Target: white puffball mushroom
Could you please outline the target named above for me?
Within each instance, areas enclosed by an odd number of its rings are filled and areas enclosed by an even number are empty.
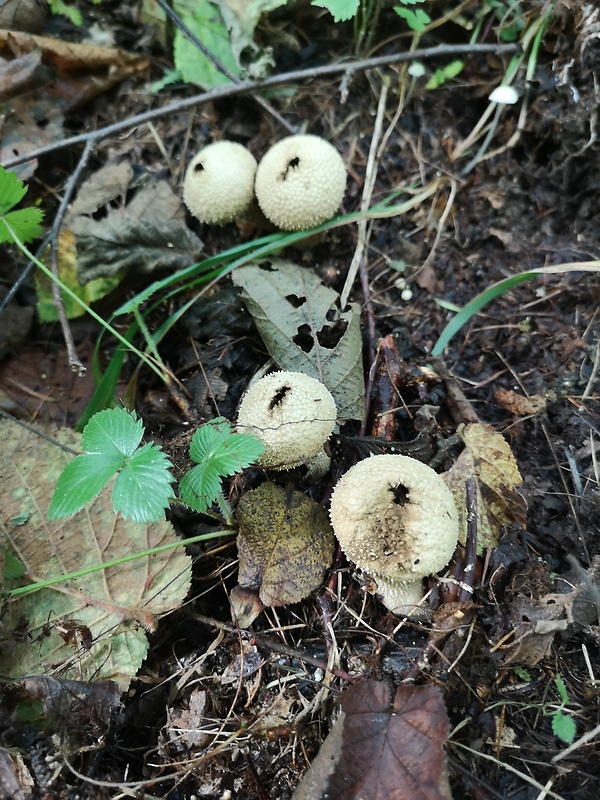
[[[343,159],[333,145],[320,137],[310,134],[289,136],[281,140],[268,150],[258,165],[255,183],[256,198],[263,213],[273,223],[283,230],[303,230],[319,224],[331,218],[341,205],[345,191],[347,174]]]
[[[190,162],[186,171],[183,187],[183,200],[192,214],[204,223],[220,225],[225,224],[241,217],[250,209],[254,200],[254,183],[257,165],[256,159],[243,145],[230,141],[219,141],[208,145],[200,150]]]
[[[280,371],[266,375],[249,388],[242,400],[238,411],[237,426],[238,432],[251,434],[263,442],[266,448],[257,463],[265,468],[286,469],[310,462],[315,458],[319,462],[323,456],[323,446],[331,434],[335,425],[337,411],[334,399],[328,389],[319,381],[302,373],[287,371]]]
[[[408,615],[415,614],[415,607],[423,597],[422,579],[446,566],[454,553],[459,533],[458,515],[452,494],[440,476],[430,467],[410,457],[390,454],[373,456],[358,463],[342,476],[332,494],[330,516],[333,528],[342,549],[350,560],[374,578],[385,606],[394,613]]]

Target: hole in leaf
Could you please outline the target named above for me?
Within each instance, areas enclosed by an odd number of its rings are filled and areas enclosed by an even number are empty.
[[[299,308],[306,303],[306,297],[300,297],[294,294],[285,295],[285,299],[295,308]]]
[[[272,262],[268,260],[266,260],[259,263],[259,269],[269,272],[274,272],[276,271],[274,267],[272,266]]]
[[[343,320],[338,320],[334,325],[328,326],[324,326],[316,335],[318,341],[321,347],[329,349],[333,349],[338,345],[344,334],[347,328],[347,322]]]
[[[314,348],[314,340],[310,328],[307,324],[303,324],[298,328],[298,332],[292,339],[293,343],[305,352],[308,353]]]
[[[282,386],[275,394],[271,400],[269,404],[269,410],[273,410],[276,406],[280,404],[286,396],[292,389],[288,386]]]

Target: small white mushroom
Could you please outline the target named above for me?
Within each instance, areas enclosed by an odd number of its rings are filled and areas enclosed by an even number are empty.
[[[265,444],[265,450],[258,462],[260,466],[276,469],[285,469],[324,458],[323,446],[331,434],[336,422],[336,405],[331,393],[321,382],[302,373],[287,371],[279,371],[265,376],[251,386],[243,398],[238,411],[237,428],[239,432],[252,434]]]
[[[335,487],[331,501],[330,515],[334,531],[344,552],[356,565],[374,578],[385,606],[395,613],[412,615],[423,596],[422,579],[447,565],[455,549],[459,532],[457,512],[452,495],[441,477],[430,467],[410,457],[398,455],[377,455],[361,461],[344,474]]]
[[[228,141],[219,141],[208,145],[200,150],[194,157],[187,168],[183,186],[183,199],[190,212],[204,223],[221,225],[239,218],[249,211],[254,201],[254,182],[257,165],[256,159],[248,150],[239,143]]]
[[[346,168],[338,151],[326,140],[314,135],[294,135],[281,140],[269,149],[258,165],[255,184],[256,198],[266,218],[283,230],[302,230],[320,224],[333,216],[343,200],[346,184]]]

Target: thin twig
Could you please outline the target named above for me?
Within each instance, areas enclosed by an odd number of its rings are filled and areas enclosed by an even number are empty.
[[[75,169],[65,185],[63,196],[54,220],[50,235],[50,263],[52,272],[55,277],[59,279],[58,258],[58,240],[60,229],[70,201],[82,173],[86,166],[95,144],[90,140],[86,144]],[[76,351],[72,333],[65,309],[63,297],[58,283],[53,282],[52,289],[54,304],[57,310],[71,369],[81,377],[88,371],[79,358]]]
[[[350,74],[418,59],[430,59],[459,55],[510,54],[520,51],[520,44],[489,44],[469,45],[442,45],[409,52],[396,53],[347,63],[339,63],[282,73],[257,81],[245,81],[239,84],[221,86],[165,106],[142,113],[100,129],[68,138],[9,159],[3,165],[7,169],[67,147],[91,141],[95,143],[143,124],[171,115],[180,113],[213,100],[235,97],[288,83],[327,77],[344,73]]]
[[[181,32],[184,36],[188,38],[217,69],[220,72],[235,84],[241,84],[240,79],[231,72],[202,42],[185,23],[179,15],[172,9],[168,5],[164,0],[155,0],[158,4]],[[252,99],[266,111],[282,126],[291,134],[297,133],[296,128],[285,120],[264,98],[259,95],[253,95]]]
[[[372,195],[377,177],[377,153],[381,136],[388,91],[388,85],[384,78],[382,82],[376,117],[367,162],[365,179],[361,201],[361,210],[365,211],[370,207]],[[340,302],[341,308],[345,310],[349,295],[355,280],[359,267],[365,268],[365,255],[370,237],[371,225],[363,218],[358,224],[358,239],[354,254],[349,268],[341,295]]]

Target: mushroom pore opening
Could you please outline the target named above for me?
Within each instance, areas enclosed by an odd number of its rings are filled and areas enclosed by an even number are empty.
[[[391,485],[389,490],[393,497],[393,502],[397,505],[402,507],[406,505],[409,501],[409,491],[405,485],[401,484],[396,485]]]
[[[300,158],[297,156],[289,160],[283,173],[282,174],[282,180],[286,180],[287,176],[290,171],[295,169],[299,166],[300,162]]]
[[[291,386],[283,386],[277,391],[271,400],[269,404],[269,410],[273,410],[276,406],[282,403],[285,398],[291,391]]]
[[[204,170],[204,168],[203,164],[199,162],[194,167],[194,172],[200,172]]]

